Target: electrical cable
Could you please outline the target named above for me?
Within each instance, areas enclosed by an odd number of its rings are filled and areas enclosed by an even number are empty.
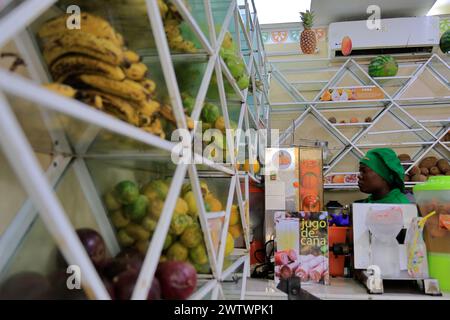
[[[252,273],[252,277],[255,278],[273,278],[274,270],[274,263],[270,262],[272,255],[273,257],[274,251],[274,240],[269,240],[264,244],[264,248],[262,249],[255,250],[254,255],[254,257],[259,263],[255,268]],[[259,258],[257,254],[264,252],[265,261],[261,261]],[[267,249],[270,244],[272,244],[272,246],[268,254],[268,250]]]

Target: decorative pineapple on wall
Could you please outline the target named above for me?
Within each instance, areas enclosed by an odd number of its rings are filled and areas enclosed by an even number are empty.
[[[300,12],[301,17],[301,21],[303,25],[304,29],[301,34],[300,40],[300,44],[301,50],[304,54],[311,54],[315,53],[317,42],[316,35],[314,31],[312,30],[314,15],[312,11],[306,10],[306,12]]]

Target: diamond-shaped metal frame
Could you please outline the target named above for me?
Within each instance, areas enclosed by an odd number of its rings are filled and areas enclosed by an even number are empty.
[[[276,63],[271,66],[273,80],[278,82],[295,102],[285,102],[271,103],[271,107],[280,106],[289,106],[284,109],[271,109],[271,117],[275,117],[278,112],[296,112],[300,114],[286,130],[280,135],[279,144],[286,144],[293,132],[302,125],[308,116],[312,116],[322,125],[325,130],[342,143],[343,147],[330,161],[324,168],[325,175],[332,173],[333,168],[343,160],[348,154],[352,154],[357,161],[364,153],[363,148],[379,147],[384,146],[388,147],[417,146],[422,148],[412,156],[413,160],[405,172],[408,172],[424,158],[432,149],[444,158],[449,159],[450,153],[449,144],[441,140],[449,130],[450,124],[450,118],[433,120],[442,125],[436,134],[432,133],[426,126],[426,121],[421,121],[412,116],[407,110],[409,106],[416,104],[431,106],[435,104],[450,104],[449,96],[433,98],[429,97],[422,99],[417,98],[409,99],[401,97],[425,70],[430,70],[437,80],[449,89],[450,73],[450,67],[439,55],[433,54],[427,61],[417,67],[410,76],[383,77],[373,78],[352,58],[347,59],[326,84],[322,86],[320,91],[312,101],[307,101],[299,89],[295,86],[297,82],[288,80],[282,71],[278,70]],[[364,86],[375,86],[383,91],[385,98],[379,100],[331,102],[319,100],[324,91],[338,84],[347,74]],[[331,124],[320,111],[325,110],[359,110],[366,106],[379,108],[378,112],[371,123],[365,124]],[[388,134],[393,134],[402,132],[412,132],[418,137],[418,141],[407,142],[399,144],[390,143],[366,144],[359,143],[366,134],[383,134],[389,140]],[[392,115],[405,129],[392,130],[386,127],[386,131],[378,132],[371,131],[375,125],[379,124],[384,115]],[[355,126],[362,128],[350,139],[343,135],[339,128]],[[391,96],[384,90],[383,85],[394,82],[401,87]],[[449,70],[449,74],[443,75],[433,67],[433,63],[440,64],[445,70]],[[355,185],[327,185],[328,188],[345,189],[358,187]],[[313,139],[305,135],[300,138]],[[305,81],[305,83],[310,83],[318,81]],[[408,186],[415,183],[407,183]]]
[[[49,81],[41,63],[40,54],[36,49],[26,27],[54,4],[56,0],[28,0],[13,9],[0,20],[1,33],[0,38],[0,48],[8,41],[13,40],[27,64],[32,81],[0,70],[0,108],[2,112],[0,123],[0,142],[4,153],[29,197],[5,233],[0,239],[0,248],[6,249],[0,258],[0,273],[4,270],[26,232],[38,215],[42,218],[49,232],[69,263],[79,265],[83,271],[82,285],[89,298],[102,299],[110,298],[99,276],[84,250],[53,189],[67,167],[73,164],[82,190],[96,218],[111,254],[116,254],[119,249],[115,235],[107,219],[100,197],[96,192],[83,157],[71,162],[71,157],[62,157],[57,153],[69,150],[70,144],[64,135],[53,131],[48,124],[49,133],[57,143],[55,147],[56,155],[52,162],[54,166],[44,173],[40,167],[32,148],[13,113],[5,94],[11,94],[39,104],[42,109],[42,117],[50,122],[52,110],[92,125],[85,133],[87,142],[73,147],[76,153],[82,154],[87,151],[101,128],[150,146],[170,152],[175,144],[140,130],[80,103],[47,91],[37,84]],[[219,290],[218,285],[240,266],[244,265],[241,298],[245,297],[246,278],[249,274],[249,255],[248,222],[243,211],[248,205],[248,190],[249,176],[235,168],[236,159],[232,157],[232,167],[217,164],[195,153],[195,159],[231,180],[226,209],[223,215],[225,219],[218,256],[214,251],[207,221],[208,217],[202,197],[196,164],[182,164],[177,165],[165,203],[136,284],[132,299],[145,299],[150,288],[177,198],[187,174],[199,207],[199,215],[212,271],[212,278],[203,285],[192,295],[191,299],[201,299],[212,290],[215,295]],[[239,118],[239,128],[266,127],[258,114],[250,114],[247,103],[248,89],[241,91],[219,54],[220,48],[230,24],[234,20],[238,45],[240,49],[240,29],[251,51],[247,68],[255,91],[255,76],[263,80],[263,99],[253,101],[257,110],[268,103],[268,76],[264,63],[266,59],[255,6],[246,0],[244,6],[238,6],[236,0],[230,0],[228,10],[217,36],[210,0],[204,0],[205,15],[208,23],[209,37],[204,34],[182,0],[171,0],[208,54],[208,60],[191,117],[195,120],[199,119],[213,71],[216,73],[222,111],[227,129],[231,129],[222,75],[226,77],[241,101],[242,108]],[[158,5],[157,0],[145,0],[147,11],[170,100],[173,108],[178,128],[187,128],[182,102],[170,51]],[[245,237],[245,249],[238,252],[239,257],[231,266],[223,270],[225,246],[232,201],[236,193]],[[246,198],[242,197],[240,179],[246,183]],[[227,138],[228,148],[233,154],[235,143]],[[136,154],[122,154],[112,155],[112,157],[132,157]],[[141,153],[140,157],[152,157]],[[254,120],[252,126],[248,119]]]

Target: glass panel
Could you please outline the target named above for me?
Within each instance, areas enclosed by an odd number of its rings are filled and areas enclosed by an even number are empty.
[[[243,224],[241,218],[237,195],[235,195],[233,201],[232,209],[231,209],[229,225],[228,231],[233,238],[234,242],[234,248],[245,248],[244,233]],[[249,218],[246,211],[243,216],[247,216],[247,222]],[[245,185],[242,183],[242,188]],[[245,196],[242,197],[245,199]],[[244,206],[245,208],[245,203]]]
[[[53,239],[48,232],[42,220],[38,217],[33,224],[17,250],[6,270],[3,270],[2,276],[0,280],[0,300],[7,299],[41,300],[54,299],[67,299],[71,300],[86,299],[86,295],[82,289],[69,290],[66,285],[67,277],[70,275],[65,273],[67,264],[60,254]]]
[[[117,154],[151,152],[157,150],[157,148],[99,127],[77,119],[60,112],[53,111],[18,97],[8,95],[8,100],[20,123],[30,143],[35,151],[48,154],[54,153],[56,148],[61,152],[68,154],[77,154],[81,153],[94,154]],[[64,146],[57,138],[62,137],[68,140],[69,146]],[[49,132],[53,132],[55,139],[55,143],[53,143]],[[45,115],[46,121],[43,121]]]
[[[0,202],[0,239],[22,206],[27,199],[27,195],[9,164],[7,160],[4,156],[3,152],[0,152],[0,166],[3,170],[0,170],[0,195],[1,193]]]
[[[133,248],[137,250],[142,254],[146,253],[149,242],[156,227],[166,199],[176,167],[170,160],[170,155],[166,152],[155,152],[149,157],[142,159],[131,159],[127,160],[115,159],[91,159],[87,160],[87,165],[97,190],[103,201],[105,209],[109,215],[109,219],[117,234],[118,241],[122,249]],[[180,213],[186,214],[186,203],[180,200],[179,209]]]
[[[186,114],[191,115],[199,89],[205,74],[208,62],[207,56],[197,56],[197,58],[185,59],[173,59],[174,65],[175,70],[180,92],[182,93],[182,97],[186,100],[188,96],[194,99],[191,103],[184,105]]]
[[[37,217],[20,243],[14,254],[1,274],[1,292],[7,296],[2,295],[0,299],[10,299],[14,297],[18,299],[86,299],[84,291],[76,289],[72,290],[67,289],[66,281],[71,274],[66,273],[67,263],[60,253],[55,242],[49,233],[41,218]],[[89,233],[84,240],[89,241],[97,238],[97,234],[104,239],[100,234],[100,229],[96,220],[81,189],[74,169],[70,168],[65,173],[55,189],[56,194],[75,230],[89,229]],[[105,261],[110,254],[104,242],[97,242],[98,249],[103,248],[105,255],[100,260]]]
[[[60,0],[30,26],[29,31],[43,55],[42,60],[48,67],[49,78],[72,87],[75,91],[71,91],[67,88],[67,95],[153,134],[159,137],[169,139],[176,122],[173,114],[156,48],[145,1],[139,0],[125,2],[117,1],[88,1],[84,0],[70,1]],[[66,25],[66,10],[69,5],[78,5],[82,11],[79,29],[67,30]]]
[[[22,128],[30,144],[34,147],[35,151],[46,153],[52,153],[54,150],[54,144],[49,132],[49,128],[52,127],[56,129],[55,132],[58,132],[55,121],[52,120],[46,111],[38,107],[37,108],[35,103],[27,101],[20,97],[8,95],[7,98],[9,103],[13,109],[14,113]],[[65,150],[63,151],[69,152],[69,150]]]
[[[221,283],[222,289],[222,291],[224,295],[224,299],[227,300],[239,300],[241,297],[242,282],[243,264],[241,264],[225,281]]]
[[[157,226],[159,219],[171,182],[176,166],[170,161],[170,154],[152,154],[151,158],[130,160],[88,160],[88,166],[99,194],[101,194],[105,208],[109,213],[110,221],[116,231],[118,240],[122,249],[120,255],[136,255],[138,261],[138,270]],[[194,266],[198,275],[211,273],[202,231],[198,219],[198,207],[193,193],[190,189],[190,182],[186,180],[178,197],[168,233],[164,241],[160,262],[167,261],[185,261]],[[123,204],[131,194],[130,190],[134,190],[138,198],[131,204]],[[114,270],[117,262],[113,261],[107,269],[108,276],[114,276]],[[138,205],[141,200],[142,205]]]

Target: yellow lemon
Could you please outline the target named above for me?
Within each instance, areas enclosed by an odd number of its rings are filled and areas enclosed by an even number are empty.
[[[191,216],[196,217],[198,212],[196,200],[194,195],[193,191],[190,191],[186,193],[183,198],[186,203],[187,203],[189,210],[188,209],[188,214]]]
[[[225,125],[224,118],[225,117],[222,116],[218,117],[215,123],[215,128],[224,132],[225,132],[226,127]]]
[[[238,225],[231,225],[228,230],[230,234],[231,234],[234,239],[238,239],[242,234],[243,233],[242,230],[241,226],[237,224]]]
[[[239,223],[240,219],[240,215],[239,213],[238,206],[236,205],[232,205],[231,211],[230,220],[229,224],[231,225],[235,225]]]
[[[234,248],[234,239],[231,233],[229,233],[227,234],[226,245],[225,252],[225,256],[228,256],[233,252]]]
[[[255,174],[259,172],[260,168],[260,165],[258,161],[255,161],[255,163],[253,163],[253,170]],[[244,170],[244,171],[249,172],[250,172],[250,164],[248,158],[246,161],[245,159]]]
[[[209,206],[210,212],[217,212],[222,210],[222,203],[216,198],[212,195],[211,194],[205,197],[205,203]]]

